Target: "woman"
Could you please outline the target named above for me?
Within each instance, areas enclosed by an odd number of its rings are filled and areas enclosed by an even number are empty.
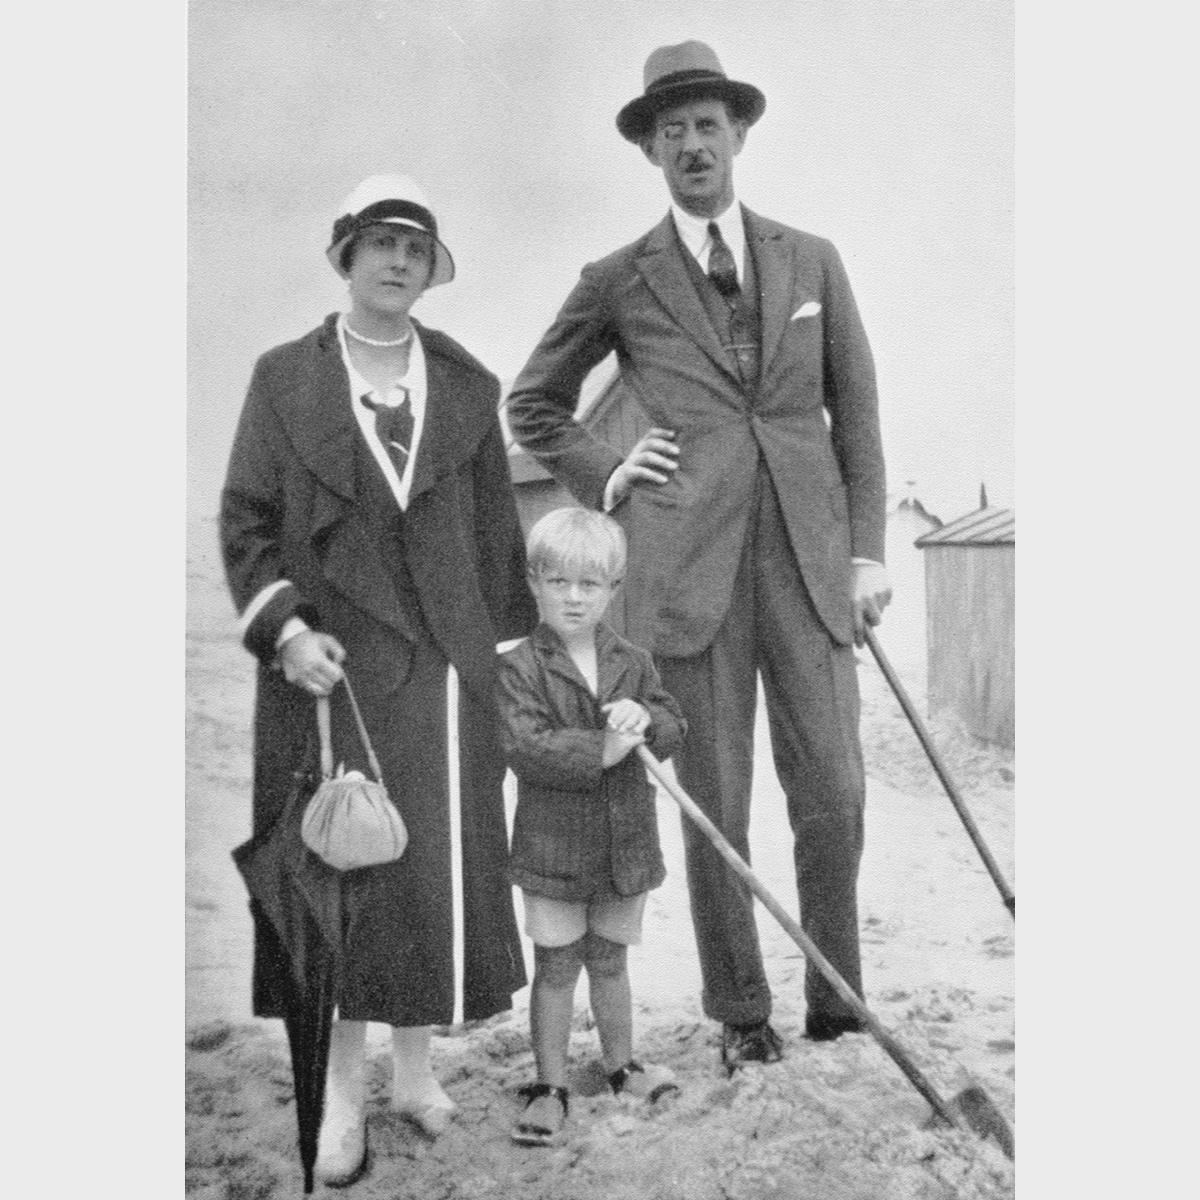
[[[249,648],[259,659],[255,718],[254,829],[267,829],[281,811],[296,767],[312,761],[315,697],[331,696],[335,760],[369,772],[341,680],[345,665],[392,798],[406,821],[410,841],[400,861],[342,876],[345,946],[317,1163],[318,1176],[333,1185],[352,1181],[366,1162],[363,1072],[366,1021],[393,1025],[393,1106],[433,1135],[444,1129],[455,1108],[429,1069],[430,1025],[453,1022],[459,996],[465,1020],[508,1009],[525,976],[504,866],[507,847],[492,692],[496,642],[527,633],[535,623],[504,446],[497,418],[498,382],[452,339],[410,320],[410,309],[425,289],[451,280],[455,268],[427,204],[410,178],[377,175],[363,182],[344,203],[326,254],[349,288],[349,307],[297,341],[273,349],[257,362],[235,440],[222,499],[221,530],[227,575]],[[259,1016],[280,1016],[284,959],[270,926],[255,919],[254,1011]],[[447,666],[454,666],[460,685],[459,811],[449,812]],[[455,953],[455,879],[462,880],[461,958]],[[452,844],[460,824],[461,864]]]

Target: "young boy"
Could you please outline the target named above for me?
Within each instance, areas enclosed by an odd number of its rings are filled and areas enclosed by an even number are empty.
[[[664,691],[649,654],[621,638],[602,619],[624,575],[627,548],[621,528],[608,516],[580,508],[562,508],[545,515],[530,531],[527,547],[529,581],[541,618],[534,633],[501,656],[499,691],[505,753],[519,781],[508,877],[524,891],[525,930],[534,943],[535,972],[531,996],[531,1030],[538,1080],[521,1091],[529,1103],[511,1133],[519,1144],[546,1145],[563,1126],[568,1110],[567,1056],[575,986],[584,967],[606,1071],[612,1091],[652,1100],[675,1088],[669,1069],[639,1063],[632,1057],[632,1008],[626,947],[639,943],[646,894],[666,877],[657,831],[654,791],[633,748],[645,744],[661,760],[672,755],[687,729],[676,701]]]

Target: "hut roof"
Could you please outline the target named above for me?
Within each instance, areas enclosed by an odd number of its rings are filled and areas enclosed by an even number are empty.
[[[1015,511],[987,506],[919,537],[914,544],[919,547],[924,548],[935,545],[988,545],[1015,544]]]

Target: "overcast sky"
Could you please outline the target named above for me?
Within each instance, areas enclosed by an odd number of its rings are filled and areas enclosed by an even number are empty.
[[[754,211],[832,239],[846,263],[877,359],[890,486],[915,479],[919,497],[944,520],[974,508],[982,480],[993,503],[1013,504],[1013,13],[1004,0],[740,0],[193,0],[190,10],[189,205],[189,508],[213,512],[233,428],[254,360],[265,348],[300,335],[344,302],[344,287],[322,256],[341,198],[366,174],[409,172],[425,189],[459,269],[456,281],[421,298],[414,315],[454,336],[506,381],[516,375],[584,265],[638,236],[661,218],[669,201],[661,174],[615,132],[615,112],[642,90],[643,61],[655,46],[695,38],[712,44],[730,77],[760,86],[768,103],[735,166],[738,195]]]

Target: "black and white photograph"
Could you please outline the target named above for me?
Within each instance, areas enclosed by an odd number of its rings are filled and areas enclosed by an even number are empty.
[[[858,0],[192,0],[187,7],[186,149],[185,1190],[189,1200],[279,1200],[309,1194],[395,1200],[1009,1200],[1016,1175],[1016,0]]]

